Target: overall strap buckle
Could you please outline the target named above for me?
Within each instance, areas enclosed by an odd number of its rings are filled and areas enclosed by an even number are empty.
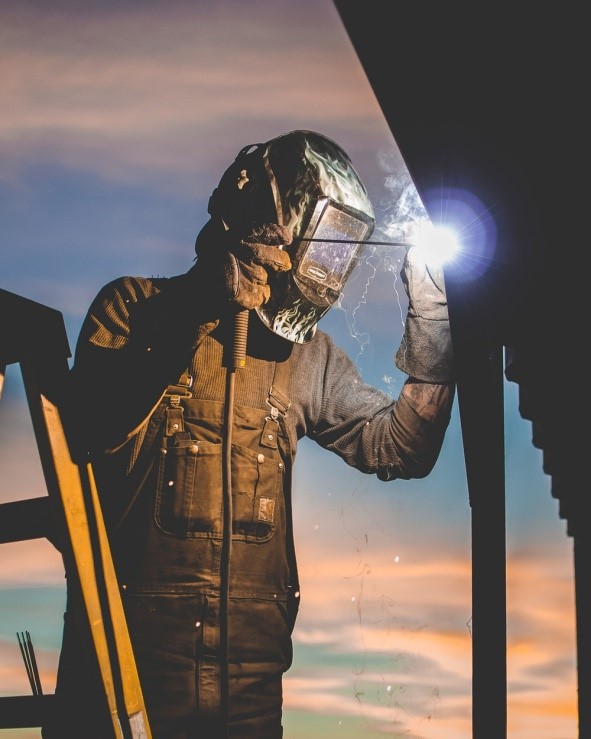
[[[176,384],[168,386],[164,396],[168,399],[168,406],[166,410],[165,436],[170,436],[184,431],[184,410],[181,403],[181,398],[186,398],[191,397],[191,389],[193,382],[193,378],[185,371],[181,376]]]
[[[273,384],[269,390],[269,394],[266,402],[270,409],[271,416],[276,419],[280,413],[283,416],[285,416],[291,404],[289,397]]]
[[[285,373],[278,373],[278,369],[282,364],[286,365],[287,363],[276,364],[275,371],[274,383],[270,388],[266,403],[269,408],[270,415],[266,417],[260,441],[260,445],[270,448],[277,449],[277,438],[279,427],[279,416],[285,417],[291,404],[289,397],[277,386],[277,380],[282,381],[280,375]]]

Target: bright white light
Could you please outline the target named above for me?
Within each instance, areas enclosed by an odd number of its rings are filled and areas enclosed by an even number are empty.
[[[459,250],[459,245],[456,235],[453,230],[448,227],[440,226],[434,226],[429,220],[418,223],[415,231],[409,241],[423,251],[426,262],[433,265],[440,265],[452,260],[454,256]]]

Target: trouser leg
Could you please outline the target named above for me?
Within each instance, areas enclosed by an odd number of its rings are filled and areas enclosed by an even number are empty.
[[[70,602],[64,617],[64,629],[59,661],[55,694],[52,711],[43,725],[41,732],[43,739],[79,739],[83,736],[87,739],[112,739],[114,731],[108,708],[105,692],[86,615],[81,604],[76,605]]]
[[[213,739],[226,736],[226,721],[221,715],[219,628],[219,599],[193,595],[155,596],[142,594],[125,597],[126,609],[153,739],[186,739],[203,736]],[[286,667],[286,649],[291,656],[291,643],[283,612],[275,603],[249,600],[231,604],[231,658],[229,668],[229,736],[233,739],[279,739],[282,735],[282,677]]]

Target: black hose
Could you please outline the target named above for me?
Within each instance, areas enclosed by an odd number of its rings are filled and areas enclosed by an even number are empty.
[[[230,564],[231,560],[233,511],[231,461],[234,406],[235,370],[246,365],[246,348],[248,331],[249,311],[244,309],[234,317],[232,354],[227,374],[224,428],[223,467],[223,522],[220,570],[220,681],[222,719],[225,726],[225,736],[229,736],[229,661],[230,657],[229,638]]]

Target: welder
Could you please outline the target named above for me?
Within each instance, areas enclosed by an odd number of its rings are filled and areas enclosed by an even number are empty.
[[[428,267],[415,246],[407,252],[401,273],[409,301],[404,333],[394,362],[408,376],[396,401],[363,382],[353,362],[316,324],[337,300],[375,225],[374,213],[367,191],[346,152],[330,138],[312,131],[296,130],[241,149],[210,196],[209,219],[196,239],[196,261],[186,273],[168,278],[120,277],[102,288],[90,307],[80,333],[70,379],[71,416],[79,446],[93,464],[152,734],[157,739],[187,739],[191,737],[250,737],[274,739],[282,736],[282,676],[292,663],[292,636],[300,595],[292,527],[291,476],[298,439],[307,436],[360,471],[385,481],[425,477],[436,463],[450,418],[455,386],[446,297],[440,269]],[[43,728],[44,739],[71,737],[110,737],[112,732],[76,580],[71,574],[57,683],[55,720]],[[244,358],[233,355],[239,341],[246,345]]]

